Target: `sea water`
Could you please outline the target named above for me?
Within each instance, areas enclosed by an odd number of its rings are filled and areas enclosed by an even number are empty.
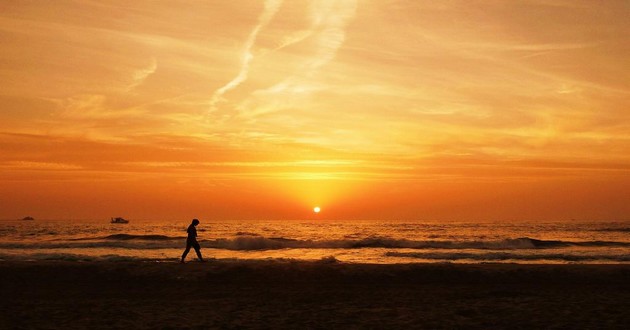
[[[260,259],[333,260],[355,263],[402,263],[425,262],[477,263],[630,263],[630,222],[585,223],[571,222],[496,222],[492,223],[373,221],[215,221],[203,220],[197,228],[203,255],[209,259]],[[94,220],[70,220],[0,221],[0,260],[129,260],[178,261],[185,246],[187,221],[133,220],[127,224],[111,224],[108,219]],[[197,256],[192,251],[187,260],[194,260]]]

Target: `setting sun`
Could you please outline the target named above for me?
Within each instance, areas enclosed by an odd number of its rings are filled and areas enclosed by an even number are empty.
[[[198,1],[114,0],[0,1],[0,275],[4,305],[0,309],[2,328],[170,328],[294,328],[303,324],[313,328],[511,328],[590,328],[629,329],[630,213],[630,0],[210,0]],[[134,317],[114,317],[119,310]]]

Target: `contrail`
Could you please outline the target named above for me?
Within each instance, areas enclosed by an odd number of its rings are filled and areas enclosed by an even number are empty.
[[[224,94],[228,91],[233,89],[247,79],[251,62],[254,57],[251,50],[260,31],[269,23],[280,7],[283,1],[284,0],[267,0],[265,3],[263,13],[259,16],[258,23],[250,33],[245,43],[244,51],[242,57],[242,61],[240,70],[236,77],[226,84],[214,92],[210,101],[210,110],[212,111],[216,110],[216,105],[221,99],[223,94]]]
[[[127,86],[126,91],[130,91],[142,84],[147,78],[157,70],[157,62],[155,58],[151,58],[149,66],[135,71],[132,75],[132,82]]]
[[[313,78],[324,66],[334,59],[345,40],[347,26],[355,16],[358,6],[358,0],[310,0],[309,6],[310,29],[298,31],[284,38],[272,51],[276,51],[302,41],[308,38],[311,42],[310,56],[305,56],[302,64],[294,70],[293,75],[289,75],[282,81],[266,88],[256,90],[236,107],[242,117],[252,119],[262,114],[269,113],[281,108],[287,108],[292,103],[305,96],[310,94],[312,90],[319,88]]]
[[[314,2],[311,11],[311,18],[319,30],[316,39],[317,49],[313,60],[308,66],[308,74],[313,73],[333,59],[345,40],[346,33],[345,29],[349,21],[355,16],[357,7],[357,0],[338,1],[332,0],[319,0]]]
[[[311,28],[306,31],[301,31],[293,36],[288,37],[274,50],[282,48],[301,41],[307,38],[313,38],[315,47],[311,59],[300,69],[299,73],[289,77],[280,83],[259,92],[266,93],[277,93],[290,90],[300,85],[300,80],[305,80],[314,74],[322,67],[333,59],[345,40],[346,32],[345,30],[348,24],[355,16],[357,7],[357,0],[346,0],[342,1],[334,0],[315,0],[311,2],[310,14],[311,18]]]
[[[300,42],[311,36],[313,34],[313,30],[312,28],[309,30],[304,30],[298,31],[288,36],[284,37],[282,41],[279,44],[279,45],[272,49],[272,51],[276,51],[280,50],[284,48]]]

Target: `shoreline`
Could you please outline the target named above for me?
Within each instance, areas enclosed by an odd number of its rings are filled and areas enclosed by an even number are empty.
[[[555,265],[541,264],[352,264],[324,260],[311,262],[288,260],[255,261],[237,260],[211,260],[205,263],[147,262],[0,261],[1,328],[232,328],[293,328],[301,326],[320,328],[452,328],[456,327],[475,328],[594,328],[622,329],[630,327],[630,265],[590,264]]]

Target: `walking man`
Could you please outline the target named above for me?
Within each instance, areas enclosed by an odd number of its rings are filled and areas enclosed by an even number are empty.
[[[181,263],[184,263],[187,255],[192,247],[194,248],[196,253],[199,260],[203,262],[204,261],[200,250],[200,246],[197,240],[197,232],[195,227],[199,224],[199,219],[193,219],[187,230],[188,235],[186,243],[186,248],[181,258]]]

